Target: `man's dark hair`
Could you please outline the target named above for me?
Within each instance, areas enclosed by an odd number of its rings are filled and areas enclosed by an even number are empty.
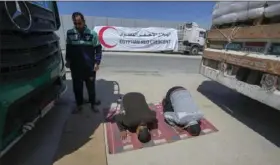
[[[80,16],[83,21],[85,22],[84,15],[82,13],[78,12],[74,12],[72,15],[72,17],[73,21],[76,17]]]
[[[188,127],[187,126],[187,131],[193,136],[198,136],[200,134],[201,130],[200,124],[194,124],[196,125],[192,125]]]
[[[140,142],[145,143],[149,142],[151,139],[151,135],[147,127],[143,128],[139,131],[138,138]]]

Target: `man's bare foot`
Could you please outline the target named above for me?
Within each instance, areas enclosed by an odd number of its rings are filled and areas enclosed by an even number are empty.
[[[94,105],[92,105],[91,108],[93,112],[98,113],[99,112],[98,108]]]
[[[127,131],[121,131],[120,134],[122,140],[125,140],[127,136]]]

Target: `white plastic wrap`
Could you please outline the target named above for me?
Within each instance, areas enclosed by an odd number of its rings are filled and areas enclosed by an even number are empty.
[[[248,19],[248,11],[246,10],[242,11],[241,11],[237,13],[236,12],[237,17],[236,21],[244,21]]]
[[[265,8],[264,13],[265,17],[269,18],[277,16],[280,16],[280,2],[273,2],[275,3],[269,2],[268,5],[269,6]]]
[[[264,13],[265,8],[263,7],[259,7],[261,8],[257,8],[248,10],[248,16],[247,14],[248,17],[246,18],[251,19],[255,19],[261,17]]]
[[[265,6],[266,2],[267,1],[250,1],[248,6],[248,10],[249,9],[261,8]]]
[[[214,25],[218,25],[240,21],[245,21],[250,19],[254,19],[260,17],[264,14],[265,9],[264,8],[266,1],[264,1],[258,2],[255,1],[251,2],[218,2],[214,7],[212,15],[212,24]],[[279,3],[280,3],[280,2],[276,2]]]
[[[220,3],[216,3],[213,8],[213,11],[218,8],[219,4]]]
[[[223,15],[219,17],[212,20],[212,24],[215,25],[219,25],[229,23],[236,22],[237,20],[237,15],[236,13],[233,13],[229,14]]]
[[[214,19],[215,18],[216,18],[226,14],[232,13],[231,9],[229,8],[231,7],[222,7],[224,8],[219,8],[214,10],[212,14]]]
[[[220,17],[221,16],[225,14],[229,14],[231,12],[229,6],[235,2],[217,2],[214,7],[213,9],[212,16],[214,18]]]
[[[214,9],[212,13],[212,17],[215,18],[219,17],[223,15],[234,13],[236,13],[242,11],[246,11],[248,8],[249,2],[219,2],[218,8],[217,6],[216,9]]]
[[[280,1],[268,1],[266,2],[268,6],[272,6],[275,5],[280,4]]]
[[[230,7],[232,12],[235,12],[244,11],[248,10],[249,2],[235,2],[228,7]]]
[[[218,9],[221,8],[226,7],[231,4],[235,2],[226,2],[228,1],[224,2],[226,1],[220,1],[222,2],[217,2],[215,6],[214,5],[214,9]]]

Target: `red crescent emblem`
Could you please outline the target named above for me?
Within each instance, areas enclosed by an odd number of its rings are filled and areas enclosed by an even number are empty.
[[[115,28],[110,26],[105,26],[107,27],[102,27],[99,32],[99,36],[98,34],[99,38],[99,40],[101,44],[107,48],[112,48],[116,46],[118,44],[112,45],[110,45],[105,42],[103,37],[104,33],[107,29],[112,29],[117,30]]]

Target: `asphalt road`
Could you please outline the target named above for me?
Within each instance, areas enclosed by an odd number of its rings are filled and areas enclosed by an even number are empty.
[[[101,68],[101,72],[162,72],[175,73],[198,73],[201,56],[185,55],[171,54],[149,53],[141,53],[119,52],[103,52],[103,58]]]
[[[198,73],[199,66],[200,62],[200,58],[195,57],[191,56],[191,57],[188,56],[172,55],[152,56],[135,55],[127,53],[123,54],[119,53],[111,53],[107,52],[103,57],[102,68],[102,70],[106,71],[121,72],[138,72],[142,71],[153,72],[165,72],[172,73],[170,72],[191,73]]]

